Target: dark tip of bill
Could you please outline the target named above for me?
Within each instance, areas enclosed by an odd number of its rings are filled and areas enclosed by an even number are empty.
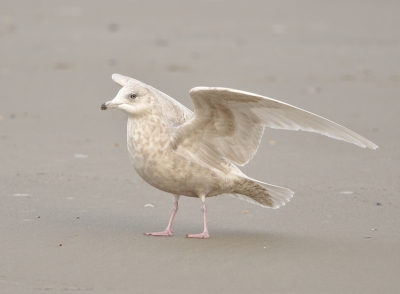
[[[107,108],[106,104],[104,103],[102,104],[100,109],[102,110],[106,110]]]

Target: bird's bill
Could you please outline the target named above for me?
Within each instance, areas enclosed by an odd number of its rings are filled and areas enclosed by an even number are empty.
[[[106,110],[112,108],[117,108],[119,104],[115,104],[111,101],[110,101],[103,103],[101,106],[100,110]]]

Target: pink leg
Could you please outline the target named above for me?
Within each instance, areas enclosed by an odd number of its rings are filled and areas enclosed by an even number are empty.
[[[173,209],[171,217],[169,223],[167,227],[164,231],[160,232],[152,232],[144,233],[144,235],[151,236],[172,236],[173,234],[172,226],[173,222],[173,221],[178,210],[178,202],[176,198],[173,204]]]
[[[196,238],[205,239],[210,237],[208,230],[207,221],[207,208],[205,203],[203,199],[205,199],[205,197],[202,197],[203,203],[202,207],[201,208],[203,212],[204,225],[204,229],[203,233],[197,234],[189,234],[185,237],[190,238]]]

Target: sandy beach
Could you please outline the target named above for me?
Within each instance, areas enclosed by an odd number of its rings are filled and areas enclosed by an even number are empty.
[[[6,1],[0,7],[0,293],[293,293],[400,293],[400,143],[399,139],[400,73],[399,2],[395,1],[222,1],[92,1]],[[211,239],[205,240],[187,239],[184,235],[202,231],[201,201],[182,196],[172,237],[147,237],[142,232],[164,230],[170,217],[172,196],[150,186],[135,173],[126,151],[126,116],[120,111],[98,111],[101,104],[114,98],[120,87],[110,79],[113,73],[130,76],[153,86],[193,109],[188,90],[196,86],[217,86],[234,88],[278,99],[323,116],[355,131],[380,146],[375,151],[310,133],[267,129],[255,158],[241,169],[248,175],[261,181],[289,188],[296,193],[291,202],[277,210],[265,209],[228,196],[207,199]]]

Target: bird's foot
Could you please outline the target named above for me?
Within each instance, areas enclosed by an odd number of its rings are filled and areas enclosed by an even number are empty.
[[[203,239],[210,238],[210,236],[208,232],[202,232],[204,233],[196,234],[190,234],[186,235],[186,238],[196,238]]]
[[[167,229],[161,232],[149,232],[143,233],[144,235],[151,236],[171,236],[173,235],[173,231],[171,229]]]

